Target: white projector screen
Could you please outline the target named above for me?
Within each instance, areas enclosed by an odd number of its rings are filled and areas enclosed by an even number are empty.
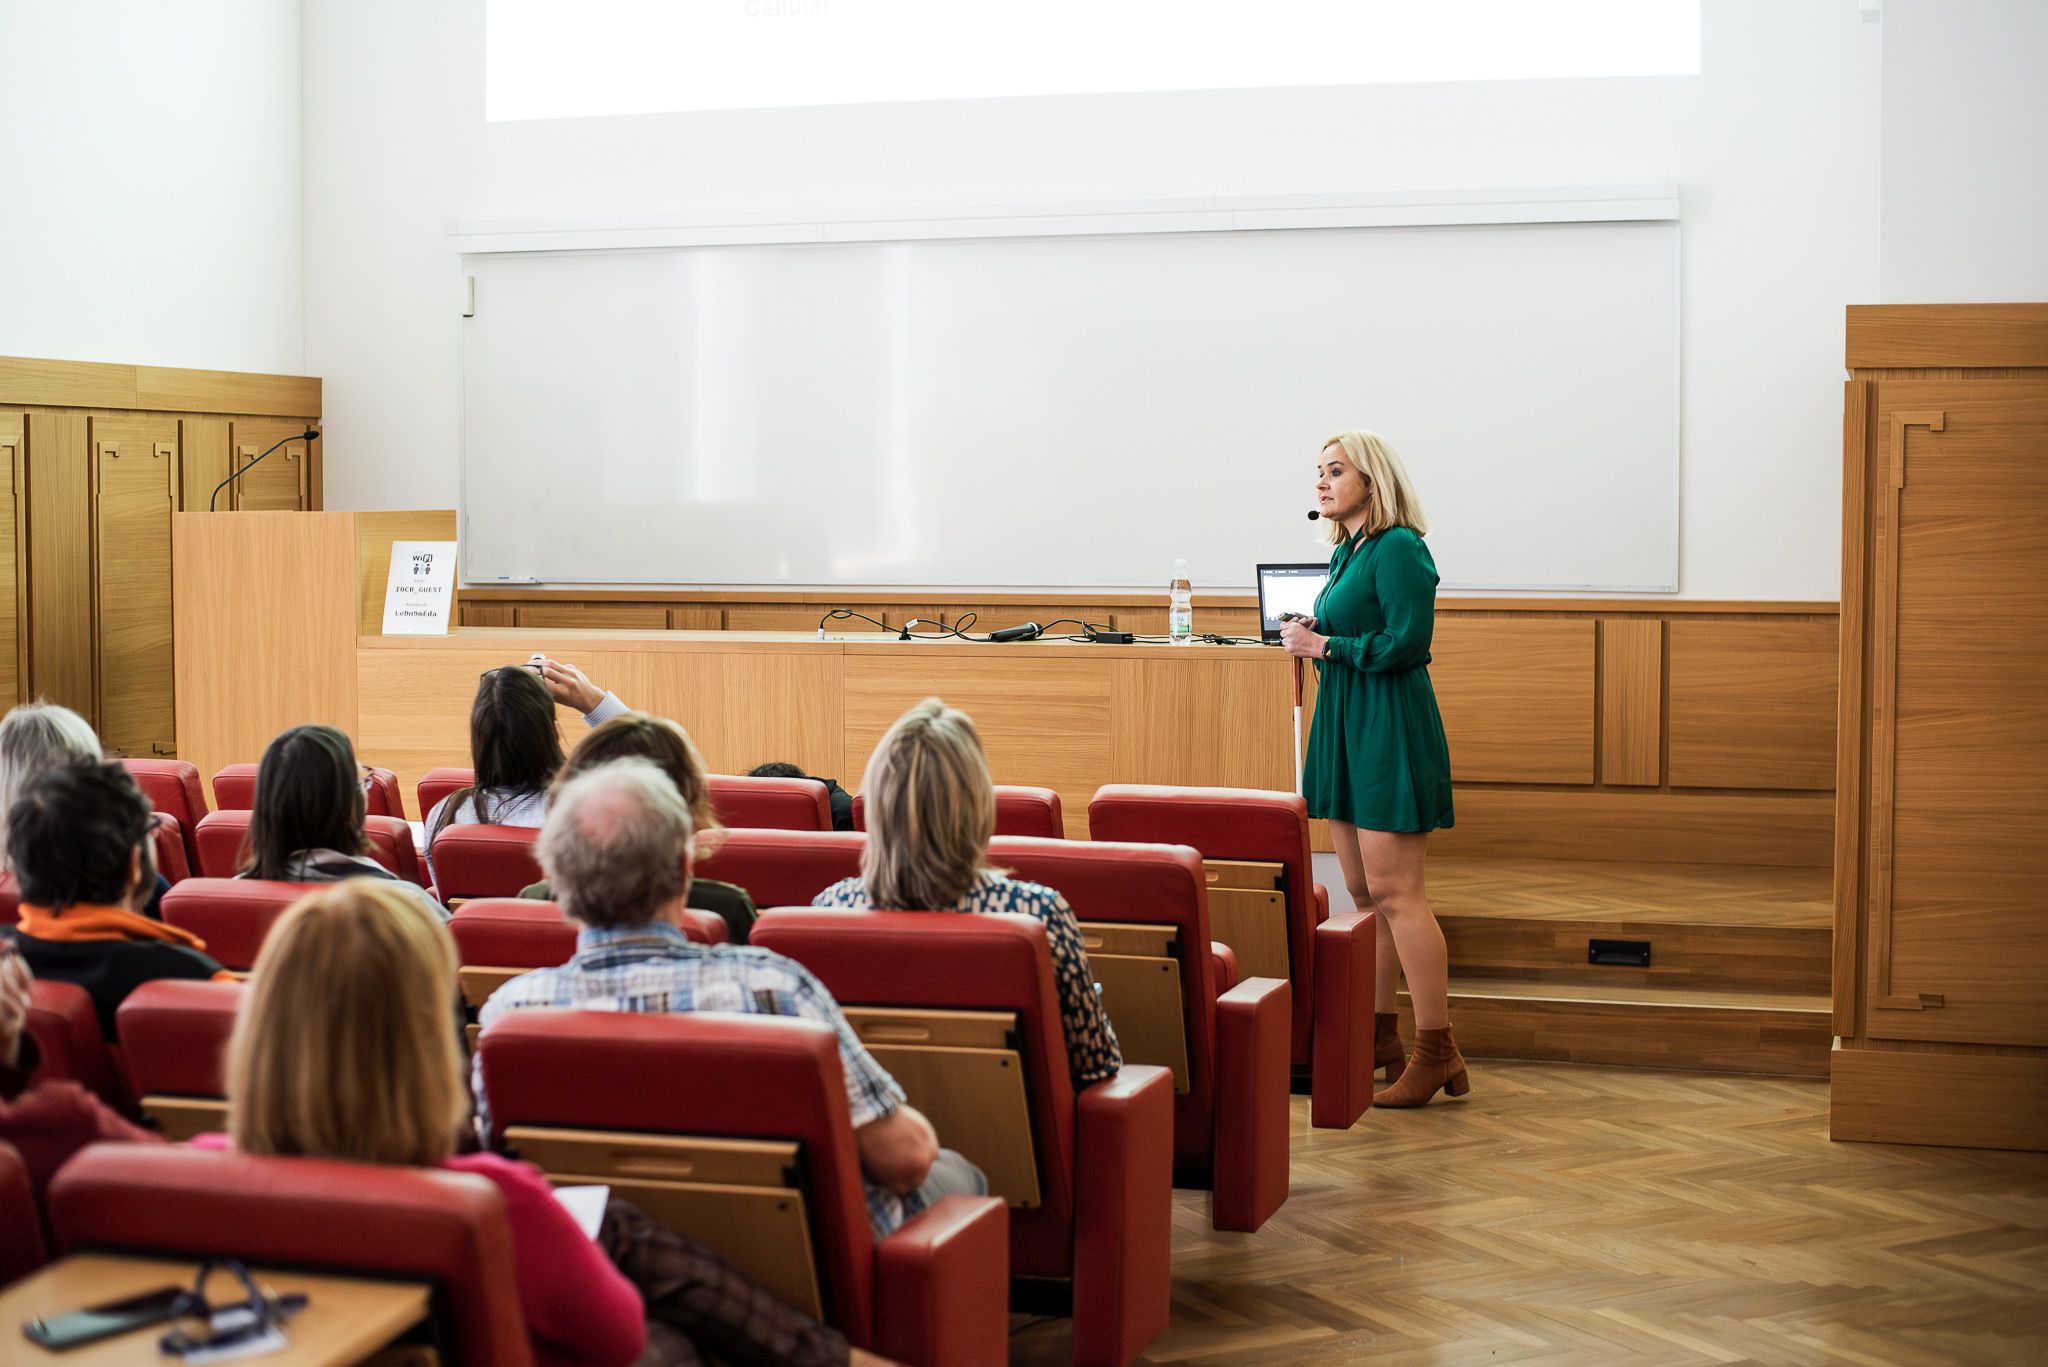
[[[1163,585],[1182,556],[1198,585],[1249,589],[1257,563],[1322,558],[1306,520],[1319,441],[1341,427],[1375,428],[1403,454],[1433,527],[1430,543],[1447,588],[1672,591],[1677,576],[1678,227],[1662,221],[942,240],[481,254],[464,258],[477,292],[464,343],[463,569],[468,583],[1121,588]]]

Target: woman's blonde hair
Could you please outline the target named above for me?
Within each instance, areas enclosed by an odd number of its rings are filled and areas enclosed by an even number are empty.
[[[995,827],[995,793],[983,748],[970,716],[929,697],[905,712],[884,736],[867,764],[862,788],[867,836],[860,869],[872,907],[919,910],[950,907],[959,902],[986,868],[986,852]]]
[[[1367,479],[1371,495],[1362,532],[1367,539],[1396,526],[1407,527],[1420,537],[1429,531],[1418,496],[1396,451],[1378,434],[1364,429],[1350,429],[1328,437],[1319,449],[1319,454],[1334,445],[1340,448],[1348,462]],[[1323,518],[1317,531],[1321,540],[1332,545],[1343,543],[1351,533],[1335,518]]]
[[[32,779],[62,764],[90,764],[101,760],[102,744],[88,721],[70,708],[40,701],[13,707],[0,722],[0,870],[8,867],[6,851],[6,818],[17,797]]]
[[[355,878],[303,897],[274,924],[261,950],[228,1047],[229,1132],[236,1147],[249,1154],[310,1156],[373,1163],[436,1165],[450,1156],[468,1109],[453,1011],[457,961],[451,937],[416,894],[387,881]]]

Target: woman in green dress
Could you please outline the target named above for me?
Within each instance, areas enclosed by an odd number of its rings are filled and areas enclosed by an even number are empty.
[[[1305,762],[1304,789],[1310,816],[1327,818],[1348,889],[1358,909],[1377,912],[1375,1070],[1386,1067],[1388,1087],[1374,1095],[1375,1106],[1421,1107],[1441,1089],[1456,1097],[1469,1090],[1469,1078],[1448,1024],[1446,943],[1426,897],[1424,873],[1427,831],[1453,826],[1452,787],[1446,738],[1428,674],[1437,572],[1422,539],[1427,530],[1420,504],[1396,453],[1377,434],[1353,429],[1329,439],[1319,455],[1316,491],[1324,536],[1336,549],[1312,618],[1283,625],[1283,641],[1291,654],[1317,661],[1320,687]],[[1417,1019],[1415,1057],[1405,1058],[1397,1030],[1396,974],[1405,974]]]

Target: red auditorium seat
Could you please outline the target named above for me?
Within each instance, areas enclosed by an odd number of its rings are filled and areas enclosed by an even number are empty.
[[[1290,987],[1283,979],[1255,978],[1233,985],[1221,981],[1210,939],[1202,861],[1189,847],[999,837],[991,845],[990,863],[1061,892],[1082,923],[1092,966],[1128,1062],[1164,1065],[1175,1070],[1175,1185],[1214,1192],[1212,1223],[1219,1230],[1255,1231],[1286,1199],[1289,1176],[1289,1073]]]
[[[245,1261],[434,1283],[440,1342],[466,1367],[530,1367],[533,1360],[522,1311],[503,1196],[488,1179],[473,1174],[139,1145],[97,1145],[71,1160],[52,1183],[48,1209],[60,1253],[89,1248],[178,1257],[234,1256]]]
[[[833,829],[828,791],[821,781],[810,779],[768,778],[712,774],[706,777],[711,800],[720,824],[735,828],[759,828],[827,832]]]
[[[468,1007],[479,1010],[500,985],[528,970],[564,964],[574,953],[578,928],[554,902],[519,898],[484,898],[467,901],[455,911],[449,925],[458,953],[460,984]],[[685,908],[681,928],[690,941],[721,945],[729,940],[725,921],[712,913]]]
[[[856,832],[808,831],[732,828],[720,833],[715,852],[696,861],[696,872],[707,878],[730,882],[746,890],[757,907],[808,906],[817,894],[844,877],[858,874],[865,837]]]
[[[475,824],[446,827],[433,842],[431,854],[435,883],[444,902],[480,898],[511,898],[543,877],[535,849],[541,832],[536,828]]]
[[[258,764],[237,763],[225,766],[213,778],[216,807],[222,810],[248,810],[253,808]],[[365,808],[367,815],[403,818],[402,792],[396,776],[391,770],[365,766],[364,770]]]
[[[47,1260],[43,1217],[37,1206],[26,1165],[18,1151],[10,1144],[0,1142],[0,1288],[41,1268]]]
[[[190,876],[191,871],[184,834],[178,820],[169,814],[160,811],[153,813],[153,854],[157,872],[173,885]]]
[[[1008,1358],[1008,1264],[1005,1207],[995,1198],[947,1197],[878,1243],[872,1237],[834,1033],[822,1023],[785,1018],[527,1010],[498,1020],[483,1038],[480,1056],[496,1141],[507,1141],[554,1173],[573,1170],[611,1183],[614,1192],[720,1252],[786,1301],[843,1330],[854,1344],[905,1364],[1000,1364]],[[690,1173],[691,1186],[659,1178],[680,1164]],[[755,1141],[757,1171],[731,1140]]]
[[[34,1079],[67,1079],[81,1084],[119,1112],[132,1113],[130,1092],[120,1066],[106,1040],[90,993],[76,984],[40,979],[33,982],[25,1030],[36,1039],[42,1057]]]
[[[171,816],[178,821],[184,846],[185,866],[190,872],[198,869],[196,835],[197,824],[209,811],[198,769],[187,760],[125,759],[121,761],[157,812]]]
[[[161,903],[164,922],[195,933],[206,945],[206,952],[226,968],[245,971],[251,968],[271,926],[285,910],[309,892],[330,885],[293,883],[263,880],[201,877],[184,880],[165,894]]]
[[[1065,830],[1060,798],[1057,792],[1049,788],[994,784],[996,808],[994,833],[999,836],[1064,838]],[[855,831],[866,831],[864,798],[857,793],[852,799],[852,820]]]
[[[243,846],[252,815],[248,810],[223,808],[202,819],[198,842],[201,860],[198,872],[208,878],[230,878],[240,869]],[[414,843],[410,825],[402,818],[387,816],[366,816],[364,831],[368,847],[367,853],[384,867],[401,878],[424,886],[427,880]]]
[[[18,923],[19,917],[20,893],[18,884],[11,872],[0,873],[0,925],[12,926]]]
[[[1051,1281],[1070,1294],[1075,1362],[1093,1367],[1120,1367],[1138,1355],[1168,1324],[1174,1085],[1167,1069],[1127,1063],[1118,1076],[1073,1092],[1046,932],[1038,922],[1015,916],[936,916],[930,913],[776,910],[757,921],[749,943],[793,957],[816,975],[844,1009],[870,1049],[932,1121],[942,1142],[976,1162],[1011,1205],[1010,1268],[1024,1309]]]
[[[117,1023],[130,1079],[140,1108],[169,1139],[180,1142],[199,1134],[226,1129],[225,1051],[245,989],[243,983],[160,979],[141,984],[117,1009]]]
[[[419,804],[420,820],[425,821],[439,802],[452,793],[474,785],[474,771],[470,769],[442,767],[429,770],[419,780],[416,791]]]
[[[1247,975],[1277,975],[1283,956],[1293,991],[1291,1057],[1296,1074],[1310,1077],[1312,1123],[1319,1128],[1348,1128],[1371,1104],[1376,931],[1372,913],[1329,914],[1327,891],[1313,879],[1305,801],[1298,795],[1264,790],[1108,784],[1098,790],[1089,807],[1089,831],[1096,840],[1182,844],[1196,848],[1208,862],[1212,932],[1234,948],[1239,969]],[[1267,925],[1255,907],[1234,922],[1239,935],[1250,927],[1250,940],[1233,934],[1218,906],[1225,887],[1233,899],[1250,903],[1279,901]]]

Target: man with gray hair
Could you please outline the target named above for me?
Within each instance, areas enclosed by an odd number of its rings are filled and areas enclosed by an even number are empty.
[[[929,1121],[906,1103],[902,1089],[866,1050],[829,994],[801,964],[762,948],[694,945],[679,930],[690,879],[692,820],[686,803],[665,773],[644,758],[614,760],[576,776],[555,792],[539,842],[539,856],[556,900],[581,925],[575,954],[566,965],[526,973],[500,987],[479,1013],[482,1031],[510,1011],[538,1007],[649,1013],[704,1011],[795,1016],[828,1024],[837,1036],[872,1227],[880,1239],[944,1194],[985,1194],[983,1174],[954,1151],[940,1149]],[[490,1133],[479,1052],[474,1073],[480,1132]]]

